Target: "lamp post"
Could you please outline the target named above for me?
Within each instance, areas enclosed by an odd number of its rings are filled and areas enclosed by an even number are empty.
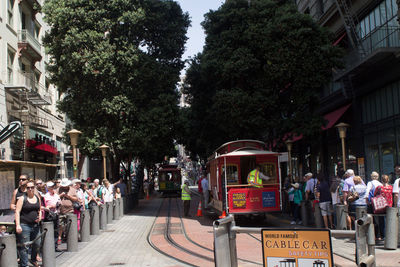
[[[66,133],[70,136],[71,144],[73,148],[73,174],[74,178],[77,178],[77,158],[76,147],[78,142],[78,138],[80,134],[82,134],[83,133],[75,129],[73,129]]]
[[[293,182],[293,175],[292,158],[291,154],[293,142],[291,139],[289,139],[285,141],[287,147],[288,153],[289,172],[290,178],[291,176],[291,182]]]
[[[106,173],[106,162],[107,152],[109,148],[107,145],[103,144],[103,145],[99,147],[101,149],[103,160],[103,165],[104,179],[106,179],[107,178]]]
[[[338,130],[340,139],[341,139],[342,151],[342,157],[343,165],[343,169],[346,170],[346,154],[345,145],[346,131],[349,126],[350,128],[350,125],[342,122],[343,123],[340,123],[335,126]]]

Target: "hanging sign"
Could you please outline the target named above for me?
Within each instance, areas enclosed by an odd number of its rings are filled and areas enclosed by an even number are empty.
[[[304,229],[262,229],[263,266],[268,267],[334,267],[333,261],[332,246],[330,232],[328,229],[320,229],[316,230]]]

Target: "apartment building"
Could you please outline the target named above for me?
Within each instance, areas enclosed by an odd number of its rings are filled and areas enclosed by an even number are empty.
[[[346,168],[352,168],[360,175],[368,177],[371,171],[377,171],[382,174],[391,174],[395,164],[400,162],[400,52],[399,1],[393,0],[296,0],[297,7],[300,12],[308,14],[318,23],[331,31],[334,37],[332,43],[343,48],[345,52],[343,69],[334,69],[332,75],[332,82],[321,89],[319,113],[325,118],[327,124],[323,129],[320,140],[305,140],[298,138],[294,144],[294,156],[293,163],[296,170],[296,174],[301,176],[305,171],[321,172],[328,176],[341,173],[343,166],[342,147],[338,132],[334,126],[341,122],[349,124],[345,140],[346,162]]]
[[[27,173],[36,178],[49,179],[58,175],[60,162],[68,148],[62,141],[63,132],[65,127],[65,115],[57,112],[56,103],[60,96],[57,90],[49,81],[49,76],[45,69],[48,57],[41,43],[42,38],[49,28],[43,20],[43,15],[39,11],[44,0],[0,0],[0,7],[0,130],[13,121],[21,121],[22,127],[9,138],[0,145],[0,176],[3,192],[7,192],[7,186],[14,189],[15,179],[21,173]],[[0,210],[7,207],[7,197],[0,202]]]

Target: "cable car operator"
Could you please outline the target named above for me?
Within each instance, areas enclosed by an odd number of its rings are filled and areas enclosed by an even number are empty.
[[[254,170],[253,170],[248,174],[247,181],[249,185],[259,188],[263,188],[262,184],[262,180],[269,181],[271,178],[267,176],[260,172],[261,166],[258,164],[257,164]]]

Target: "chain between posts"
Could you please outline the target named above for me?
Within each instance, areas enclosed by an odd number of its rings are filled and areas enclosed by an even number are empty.
[[[2,255],[4,249],[6,248],[5,244],[1,244],[0,249],[0,260]]]
[[[42,238],[41,241],[40,245],[39,250],[41,250],[43,246],[44,240],[48,230],[46,229],[44,229],[41,234],[37,236],[34,240],[26,242],[21,244],[22,243],[17,244],[18,247],[23,247],[27,249],[28,249],[28,247],[35,243],[39,238]]]

